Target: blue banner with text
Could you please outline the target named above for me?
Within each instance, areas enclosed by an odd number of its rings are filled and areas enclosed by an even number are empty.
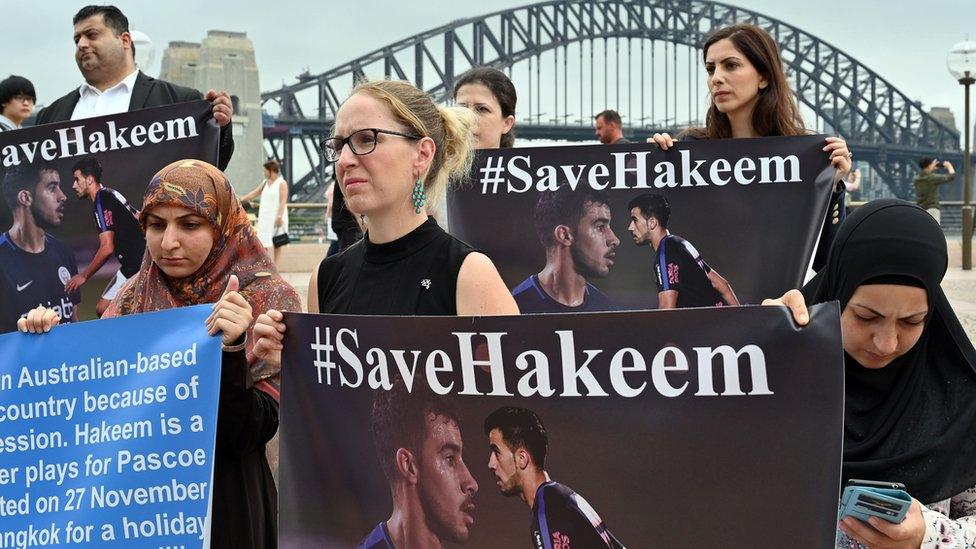
[[[220,339],[207,335],[204,322],[212,309],[210,305],[198,306],[62,326],[42,335],[13,333],[0,336],[0,547],[206,547],[209,543],[209,520],[219,387]]]

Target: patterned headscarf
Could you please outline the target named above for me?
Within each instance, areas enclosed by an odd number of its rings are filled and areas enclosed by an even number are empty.
[[[127,282],[104,314],[104,318],[214,302],[220,299],[232,273],[239,278],[239,293],[252,306],[254,318],[270,309],[301,312],[301,301],[293,287],[280,277],[273,262],[258,239],[230,183],[219,169],[201,160],[181,160],[169,164],[155,175],[148,186],[139,218],[145,231],[147,213],[160,206],[175,206],[184,208],[206,219],[214,230],[214,244],[207,258],[198,270],[188,277],[177,279],[169,278],[153,261],[147,246],[139,273]],[[247,336],[246,355],[257,387],[277,399],[280,367],[272,367],[254,356],[252,349],[254,340],[252,323]]]

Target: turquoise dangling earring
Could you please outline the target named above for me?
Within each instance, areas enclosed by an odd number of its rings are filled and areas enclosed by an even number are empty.
[[[418,178],[415,183],[415,184],[412,196],[412,202],[415,208],[415,213],[420,214],[426,202],[426,195],[422,180]]]

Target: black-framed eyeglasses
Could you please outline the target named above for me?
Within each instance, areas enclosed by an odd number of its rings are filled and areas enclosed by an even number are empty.
[[[376,128],[366,128],[355,131],[347,137],[332,136],[325,139],[320,143],[320,147],[326,160],[330,162],[338,161],[343,146],[348,145],[352,153],[358,156],[366,155],[374,151],[378,142],[377,135],[382,134],[392,135],[414,140],[422,140],[423,136]]]

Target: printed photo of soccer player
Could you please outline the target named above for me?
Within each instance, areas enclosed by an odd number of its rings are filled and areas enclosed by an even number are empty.
[[[658,194],[646,193],[633,198],[628,205],[630,213],[630,223],[628,227],[637,246],[647,245],[653,250],[658,290],[659,309],[674,308],[740,305],[728,281],[706,263],[692,244],[679,236],[670,233],[668,229],[671,213],[671,207],[666,197]]]
[[[47,233],[48,229],[60,226],[64,215],[65,195],[60,186],[60,175],[52,165],[41,162],[7,168],[2,180],[2,194],[12,213],[13,221],[11,227],[0,236],[0,333],[15,331],[17,320],[39,305],[54,309],[65,323],[76,320],[75,308],[80,302],[80,292],[68,292],[64,286],[77,271],[75,257],[67,247]]]
[[[120,267],[101,296],[95,308],[99,318],[126,281],[139,271],[146,246],[145,236],[138,220],[138,211],[132,207],[121,193],[102,184],[103,168],[98,159],[92,156],[81,159],[72,166],[73,188],[79,200],[91,200],[95,224],[99,237],[99,247],[89,265],[80,273],[72,277],[65,286],[67,292],[78,291],[104,264],[112,254],[119,260]]]
[[[463,459],[463,447],[457,411],[449,399],[439,398],[416,383],[411,394],[401,379],[397,379],[389,391],[377,390],[374,396],[371,414],[373,437],[380,464],[389,483],[394,507],[390,517],[376,526],[357,547],[363,549],[441,548],[444,543],[463,543],[468,540],[474,520],[474,496],[479,488]]]
[[[484,433],[488,436],[490,451],[488,466],[497,479],[497,484],[503,496],[519,496],[531,509],[531,533],[532,547],[537,549],[560,548],[623,548],[622,543],[615,538],[593,507],[581,496],[568,487],[552,480],[544,467],[548,448],[548,434],[540,417],[529,409],[517,407],[502,407],[491,413],[484,421]]]
[[[611,227],[611,214],[609,197],[604,193],[585,186],[575,190],[564,184],[555,191],[545,191],[540,194],[534,213],[534,222],[538,237],[546,252],[546,264],[539,273],[532,275],[513,289],[512,293],[522,313],[536,313],[606,311],[613,308],[609,297],[589,282],[588,278],[602,278],[607,277],[614,262],[615,251],[620,242]]]

